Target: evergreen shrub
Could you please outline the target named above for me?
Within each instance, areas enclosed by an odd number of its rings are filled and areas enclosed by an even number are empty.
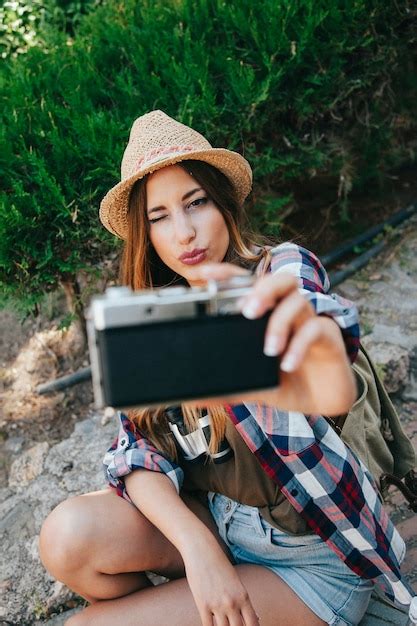
[[[48,40],[52,30],[57,29],[72,35],[76,27],[84,15],[96,7],[102,0],[3,0],[0,7],[0,57],[4,59],[8,57],[26,53],[30,47],[40,46],[45,50],[48,46]]]
[[[74,282],[80,270],[96,265],[117,243],[99,224],[97,214],[100,198],[118,180],[120,159],[133,119],[157,107],[203,133],[216,146],[227,146],[244,154],[253,166],[256,181],[250,208],[262,230],[275,235],[298,187],[308,178],[331,175],[336,182],[334,194],[342,203],[352,187],[373,184],[388,168],[414,156],[411,139],[415,136],[416,68],[416,15],[408,0],[332,0],[107,0],[80,21],[73,37],[63,30],[48,35],[47,45],[30,49],[25,55],[8,59],[2,71],[2,143],[0,163],[6,182],[0,205],[0,285],[5,296],[17,297],[29,307],[61,282]]]

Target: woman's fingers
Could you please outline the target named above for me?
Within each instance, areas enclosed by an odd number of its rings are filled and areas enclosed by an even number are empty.
[[[222,615],[218,615],[214,612],[211,613],[212,618],[212,622],[213,626],[229,626],[228,618]]]
[[[308,319],[314,317],[315,313],[310,303],[297,291],[292,292],[276,306],[269,319],[266,331],[265,338],[264,351],[267,356],[276,356],[282,353],[290,338],[296,328]]]
[[[292,372],[296,370],[307,356],[311,347],[320,341],[327,349],[334,348],[335,353],[340,351],[341,356],[345,354],[344,346],[340,330],[334,321],[328,318],[322,318],[313,316],[299,327],[292,337],[287,348],[284,358],[281,363],[281,370],[288,372]]]
[[[214,616],[212,612],[209,608],[200,608],[197,603],[197,607],[199,611],[201,619],[202,625],[203,626],[217,626],[217,624]]]
[[[242,311],[245,316],[250,319],[257,318],[276,306],[277,301],[283,299],[291,293],[298,291],[298,284],[297,280],[293,275],[283,273],[278,275],[269,275],[258,280],[248,295],[242,298]]]
[[[292,274],[282,273],[278,275],[269,275],[258,280],[248,294],[242,300],[242,304],[246,317],[260,317],[268,310],[274,307],[277,301],[292,292],[298,290],[298,281]],[[251,272],[239,266],[229,263],[210,263],[201,267],[199,271],[200,278],[204,280],[226,280],[235,276],[250,276]]]
[[[217,626],[216,621],[212,612],[208,610],[204,612],[204,614],[200,612],[201,622],[202,622],[202,626]]]
[[[244,626],[259,626],[259,619],[250,601],[249,601],[242,607],[241,611],[242,619]]]
[[[240,610],[238,610],[229,615],[228,616],[227,626],[247,626],[241,614]]]
[[[228,626],[233,622],[230,622],[227,616],[228,615],[219,615],[215,613],[213,615],[213,621],[215,625],[216,626]],[[236,624],[236,626],[242,626],[242,622],[241,621]]]
[[[230,626],[259,626],[259,621],[249,601],[241,609],[237,607],[235,608],[212,610],[205,610],[202,617],[203,626]]]
[[[285,298],[289,294],[293,292],[298,292],[298,280],[291,274],[282,273],[278,275],[269,275],[258,280],[247,295],[241,299],[241,305],[243,314],[250,319],[260,317],[266,312],[274,308],[278,300]],[[250,275],[249,271],[230,263],[206,264],[200,268],[200,277],[204,280],[226,280],[238,276],[243,276]]]
[[[249,600],[241,609],[238,608],[231,610],[224,614],[213,613],[213,619],[215,626],[259,626],[259,620]]]
[[[201,279],[206,280],[226,280],[235,276],[250,276],[251,272],[243,268],[233,264],[229,263],[212,263],[204,265],[200,268],[200,275]]]

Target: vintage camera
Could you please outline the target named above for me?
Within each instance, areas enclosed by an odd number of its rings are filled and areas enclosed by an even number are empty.
[[[97,406],[132,407],[175,404],[183,401],[275,387],[278,380],[278,358],[263,355],[263,344],[269,313],[259,319],[248,320],[239,312],[238,299],[248,293],[254,279],[251,275],[223,281],[209,281],[205,287],[186,287],[180,286],[134,292],[126,287],[110,287],[104,295],[93,298],[87,316],[87,323],[95,400]]]

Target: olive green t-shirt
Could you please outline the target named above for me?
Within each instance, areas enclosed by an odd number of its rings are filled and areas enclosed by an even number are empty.
[[[282,493],[276,483],[267,475],[230,420],[226,424],[226,431],[225,435],[229,445],[233,452],[233,456],[226,461],[219,463],[213,462],[208,455],[205,460],[194,463],[185,462],[181,464],[184,474],[184,481],[183,488],[189,492],[216,492],[246,505],[258,507],[263,518],[273,526],[290,534],[306,534],[311,532],[303,518],[296,511]]]

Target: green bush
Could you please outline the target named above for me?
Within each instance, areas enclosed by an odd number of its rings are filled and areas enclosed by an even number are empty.
[[[84,15],[100,4],[101,0],[86,0],[82,1],[66,0],[3,0],[0,10],[0,56],[4,59],[8,57],[26,53],[30,47],[37,46],[47,49],[50,36],[54,28],[72,34]]]
[[[379,180],[386,169],[414,156],[410,148],[417,124],[414,113],[417,90],[415,59],[416,25],[414,13],[406,0],[354,0],[297,0],[108,0],[80,21],[73,37],[63,30],[49,34],[45,49],[39,46],[16,58],[9,58],[2,72],[3,97],[1,166],[7,178],[0,205],[0,284],[4,294],[21,298],[30,306],[61,281],[74,280],[79,270],[97,263],[116,243],[98,224],[97,211],[100,198],[118,180],[120,159],[133,119],[157,107],[204,133],[215,146],[227,146],[243,153],[252,164],[256,182],[252,199],[252,213],[261,229],[275,235],[298,187],[307,179],[323,175],[335,177],[334,195],[343,204],[353,185],[359,188]]]

